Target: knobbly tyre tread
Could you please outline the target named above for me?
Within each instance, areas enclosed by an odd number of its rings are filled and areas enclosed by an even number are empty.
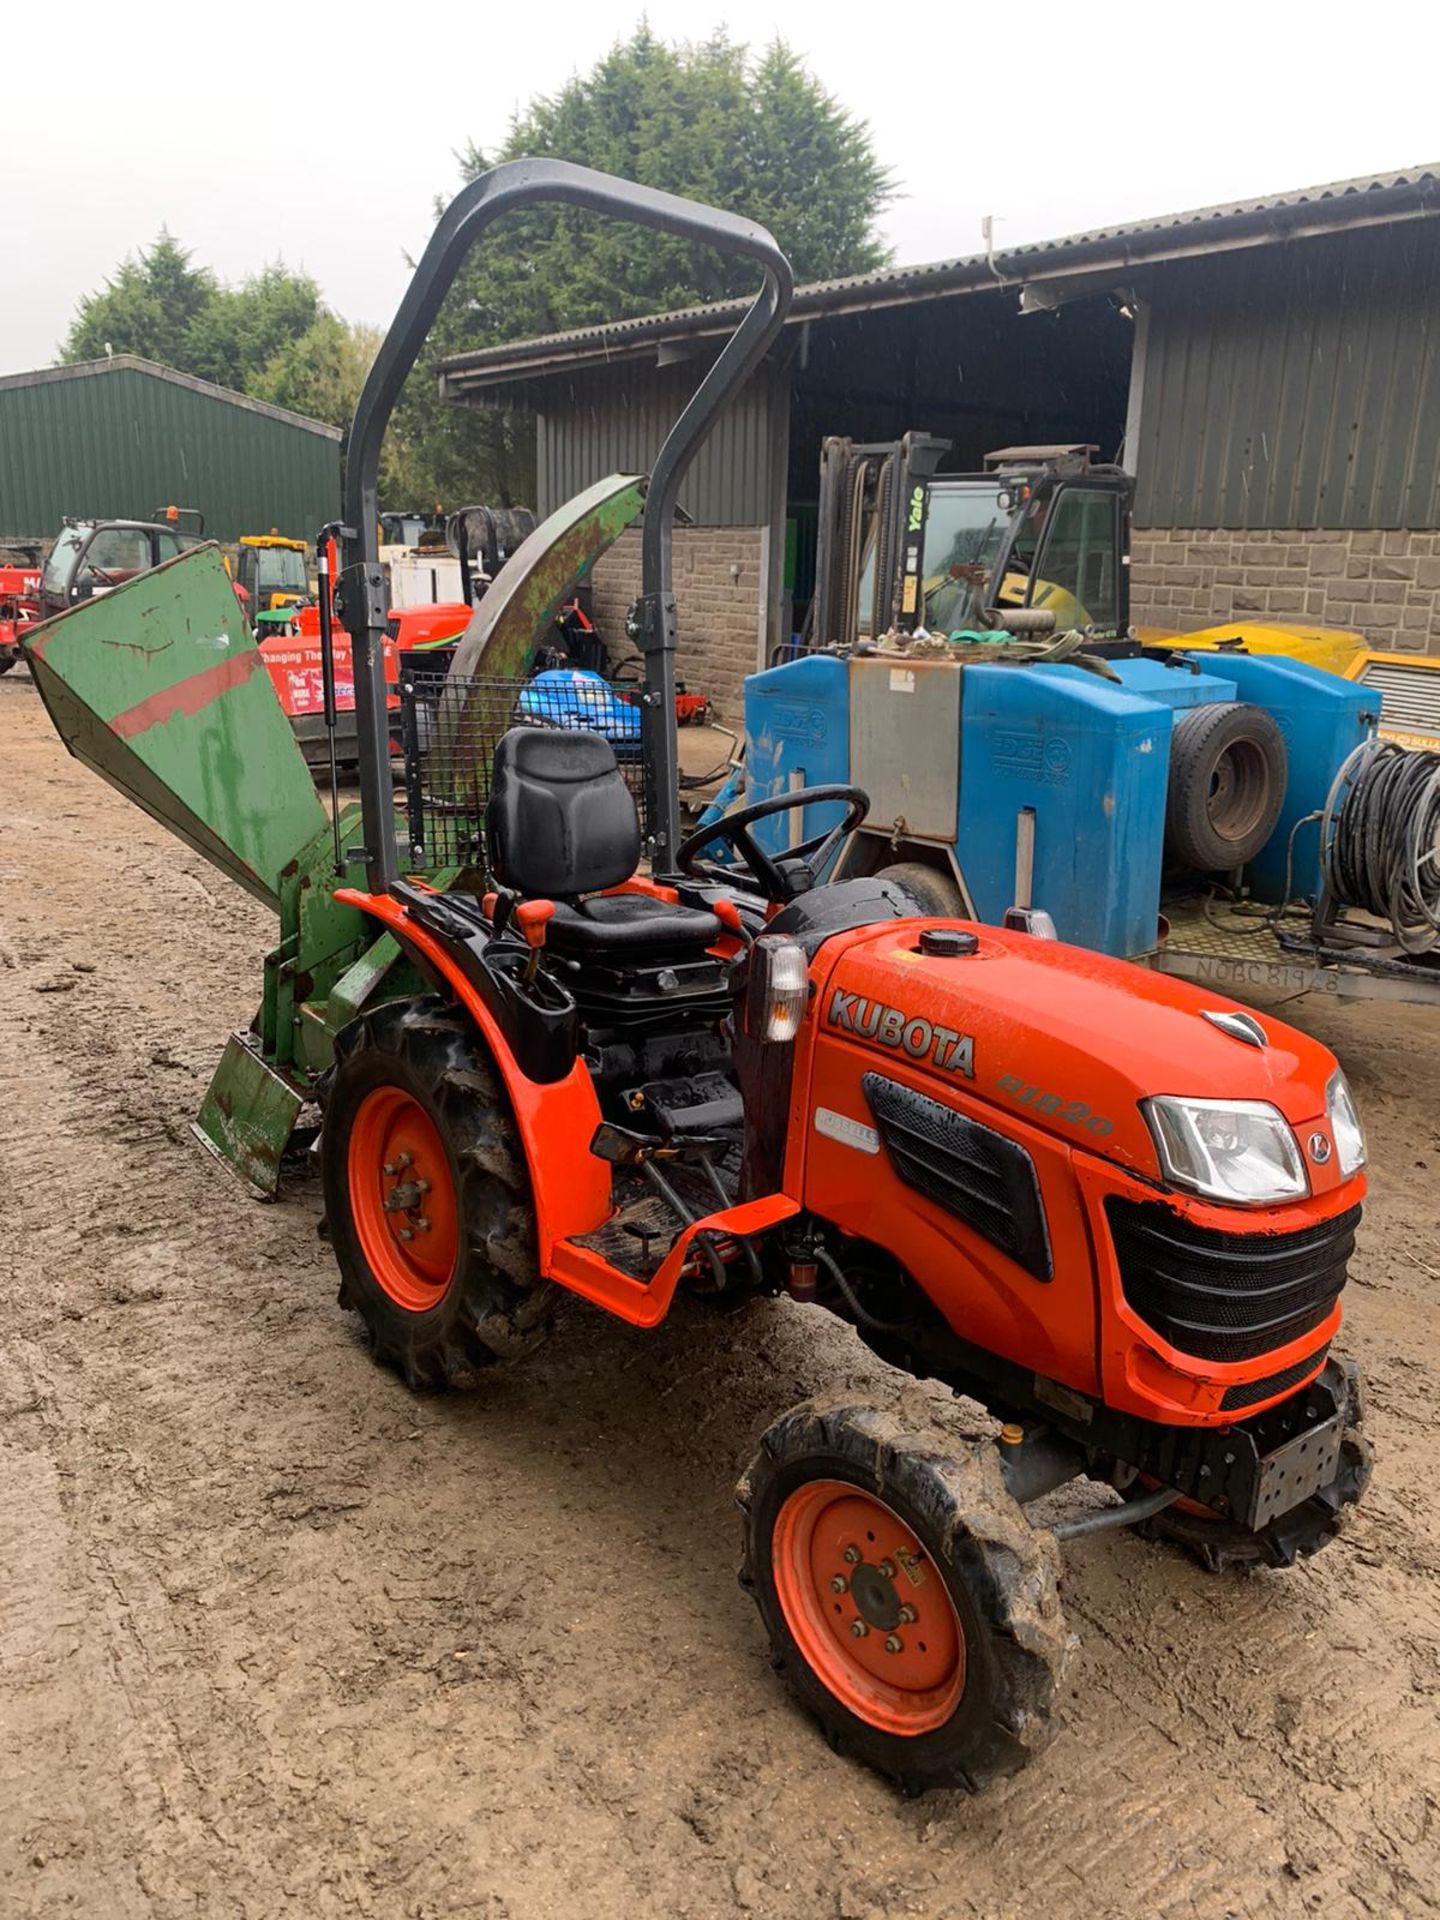
[[[534,1214],[524,1153],[498,1074],[482,1053],[470,1025],[437,995],[386,1004],[354,1021],[336,1037],[336,1066],[324,1085],[321,1166],[327,1230],[340,1267],[339,1303],[361,1315],[375,1360],[396,1370],[414,1391],[441,1390],[468,1373],[525,1355],[545,1337],[556,1293],[539,1275]],[[437,1306],[423,1314],[408,1312],[386,1294],[370,1273],[349,1218],[347,1155],[350,1122],[362,1095],[381,1082],[377,1076],[397,1080],[425,1102],[448,1148],[457,1189],[462,1241],[454,1281]]]
[[[1219,1574],[1262,1567],[1284,1569],[1323,1550],[1343,1529],[1349,1512],[1363,1494],[1371,1476],[1373,1462],[1370,1445],[1363,1433],[1363,1403],[1359,1372],[1353,1361],[1344,1361],[1349,1389],[1348,1422],[1342,1434],[1339,1470],[1333,1483],[1255,1532],[1226,1521],[1167,1508],[1132,1529],[1143,1538],[1180,1548],[1208,1572]]]
[[[911,1796],[942,1786],[977,1791],[1016,1772],[1046,1747],[1058,1730],[1057,1704],[1070,1644],[1059,1601],[1060,1552],[1052,1535],[1033,1528],[1004,1484],[993,1442],[958,1445],[953,1437],[934,1430],[908,1430],[889,1412],[831,1397],[802,1402],[770,1426],[735,1492],[744,1520],[740,1584],[755,1599],[771,1641],[771,1662],[800,1702],[819,1721],[833,1750],[869,1765]],[[912,1737],[883,1733],[849,1712],[815,1676],[792,1639],[769,1575],[770,1539],[779,1505],[804,1479],[849,1478],[895,1507],[912,1525],[950,1588],[965,1628],[969,1666],[965,1691],[951,1720],[932,1732]]]

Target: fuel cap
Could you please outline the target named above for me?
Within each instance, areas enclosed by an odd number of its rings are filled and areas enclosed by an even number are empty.
[[[973,954],[978,951],[979,943],[978,936],[968,931],[945,928],[927,928],[922,930],[919,939],[919,948],[922,953],[937,957],[961,957]]]

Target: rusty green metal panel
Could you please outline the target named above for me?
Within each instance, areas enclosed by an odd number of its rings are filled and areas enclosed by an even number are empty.
[[[548,634],[555,615],[603,553],[644,512],[645,476],[611,474],[569,501],[540,524],[505,563],[474,614],[454,655],[451,671],[459,675],[504,679],[522,679],[535,650]]]
[[[272,1198],[278,1187],[283,1155],[306,1098],[264,1059],[256,1034],[239,1032],[231,1035],[192,1129],[197,1139],[259,1195]]]
[[[278,907],[282,871],[326,829],[326,816],[215,547],[194,550],[42,625],[22,644],[54,725],[71,752],[256,896]]]

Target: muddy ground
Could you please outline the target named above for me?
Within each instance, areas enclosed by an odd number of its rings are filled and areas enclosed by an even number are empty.
[[[799,1396],[831,1385],[925,1401],[817,1312],[765,1303],[725,1320],[682,1305],[658,1334],[637,1334],[573,1302],[544,1352],[466,1396],[416,1400],[370,1363],[336,1293],[313,1186],[259,1206],[198,1150],[187,1129],[228,1028],[248,1020],[270,924],[264,912],[61,752],[29,683],[17,672],[0,689],[0,1915],[410,1917],[415,1920],[757,1916],[1203,1916],[1424,1914],[1440,1909],[1440,1492],[1435,1425],[1440,1402],[1440,1018],[1304,1002],[1289,1011],[1340,1052],[1369,1120],[1375,1191],[1351,1290],[1348,1343],[1367,1367],[1378,1471],[1367,1505],[1334,1549],[1293,1573],[1214,1579],[1164,1550],[1112,1535],[1071,1547],[1064,1596],[1077,1644],[1061,1738],[1028,1773],[978,1801],[948,1794],[908,1803],[831,1753],[775,1686],[751,1604],[737,1588],[733,1483],[764,1425]]]

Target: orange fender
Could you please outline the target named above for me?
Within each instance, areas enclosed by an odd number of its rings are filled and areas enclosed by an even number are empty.
[[[492,1015],[437,936],[412,921],[403,906],[391,897],[344,887],[334,897],[376,919],[447,985],[482,1035],[505,1084],[527,1161],[537,1222],[538,1256],[542,1271],[551,1272],[558,1242],[600,1228],[613,1212],[609,1166],[588,1151],[601,1115],[590,1074],[578,1060],[564,1079],[547,1085],[536,1084],[519,1070]]]

